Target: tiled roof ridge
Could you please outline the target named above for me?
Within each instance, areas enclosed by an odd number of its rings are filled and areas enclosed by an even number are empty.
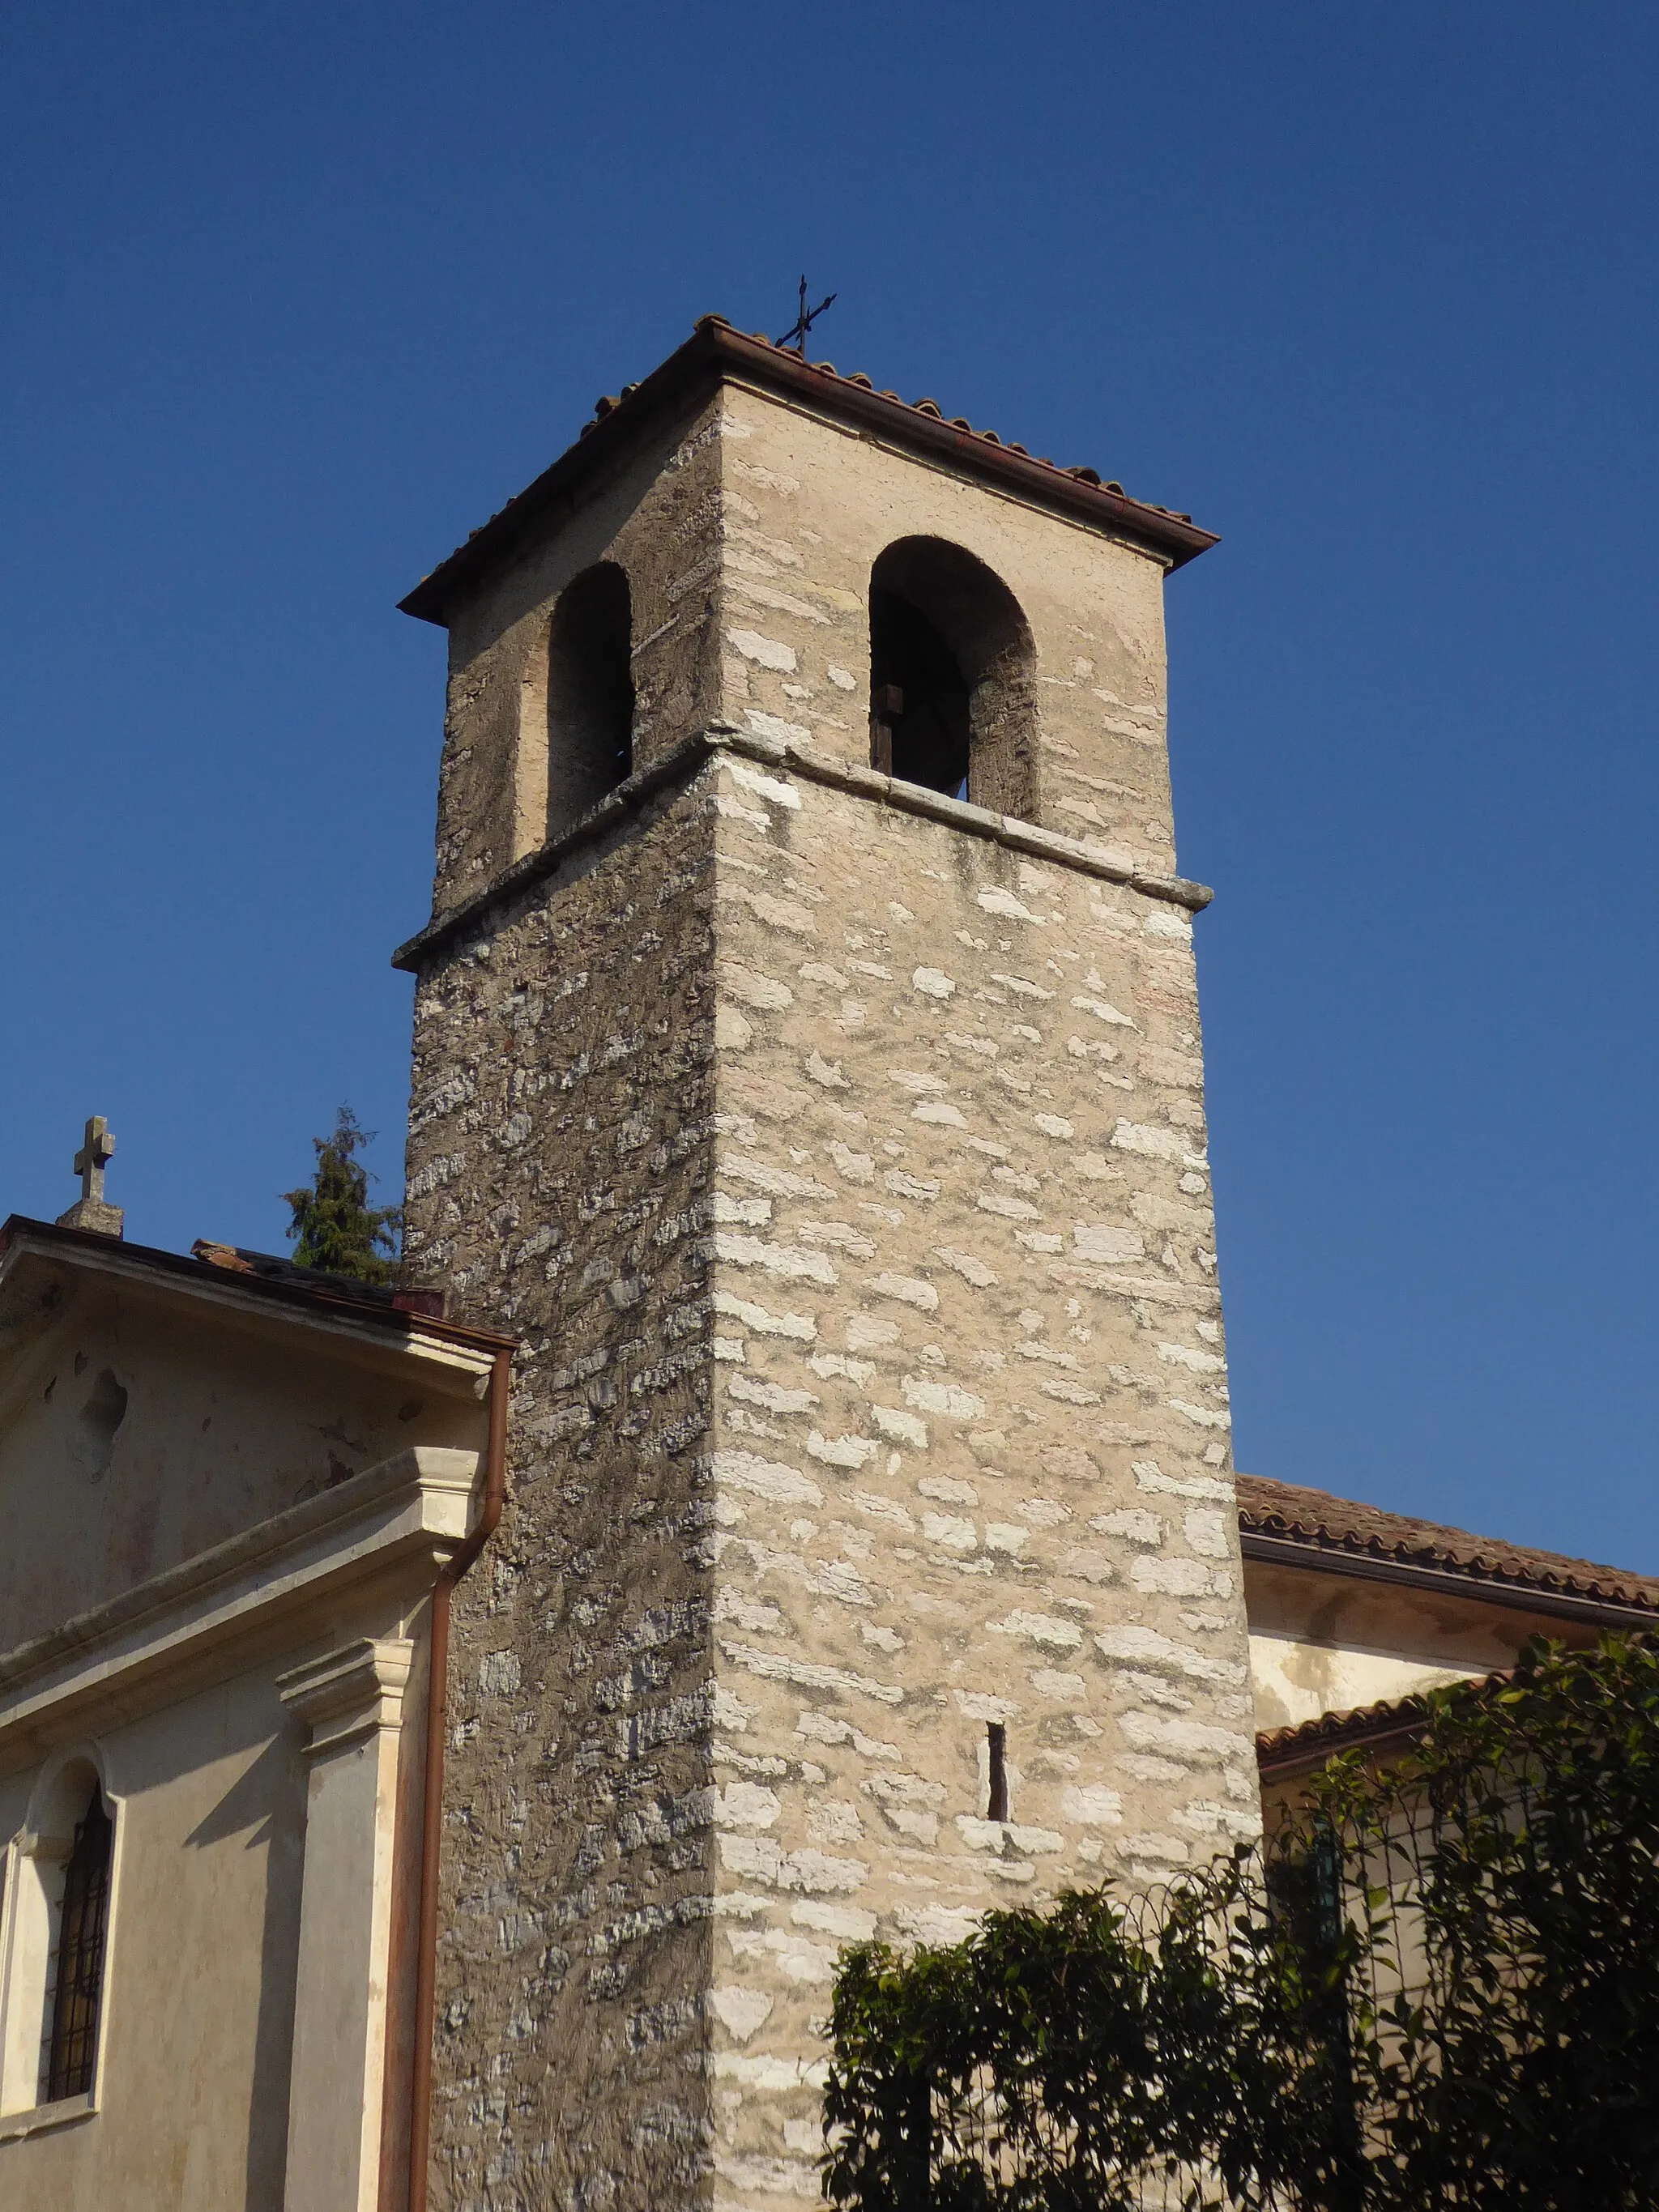
[[[1104,510],[1102,517],[1162,548],[1171,567],[1181,565],[1218,542],[1188,514],[1133,497],[1115,479],[1104,480],[1091,465],[1061,465],[990,429],[975,430],[965,417],[947,417],[931,397],[908,403],[893,392],[879,389],[862,370],[843,374],[830,362],[811,361],[763,333],[744,333],[723,316],[710,313],[697,319],[689,339],[641,380],[598,400],[593,415],[564,453],[475,529],[399,603],[404,611],[426,619],[438,619],[436,588],[454,578],[482,539],[502,544],[515,520],[536,510],[554,480],[564,477],[584,441],[630,406],[636,394],[658,395],[694,363],[724,357],[727,366],[766,373],[772,365],[788,379],[814,378],[843,395],[836,404],[866,409],[876,400],[937,429],[985,450],[985,465],[1004,471],[1044,471],[1054,483],[1053,495],[1074,512]],[[1009,461],[994,462],[994,455],[1012,456]]]
[[[1255,1734],[1257,1761],[1269,1765],[1284,1764],[1302,1752],[1340,1748],[1344,1744],[1408,1731],[1425,1717],[1430,1691],[1425,1690],[1358,1707],[1322,1712],[1308,1720]],[[1507,1668],[1439,1687],[1462,1689],[1480,1695],[1498,1689],[1511,1680],[1514,1670]]]
[[[868,392],[933,420],[940,421],[988,445],[1018,454],[1041,466],[1132,499],[1117,480],[1106,480],[1090,465],[1060,465],[1045,457],[1033,456],[1023,444],[1003,438],[992,428],[975,429],[965,417],[945,417],[939,404],[929,396],[907,403],[894,391],[875,386],[872,379],[862,371],[840,373],[832,362],[806,360],[805,356],[759,331],[737,334],[840,384]],[[594,414],[578,434],[584,438],[640,387],[635,382],[623,386],[617,397],[602,397],[596,404]],[[1191,514],[1136,499],[1133,503],[1178,521],[1191,522]],[[694,330],[712,326],[736,331],[738,327],[720,314],[710,314],[699,318]]]
[[[1241,1529],[1307,1546],[1435,1568],[1470,1577],[1651,1609],[1659,1608],[1659,1581],[1604,1565],[1516,1545],[1337,1497],[1332,1492],[1242,1474],[1236,1478]]]
[[[188,1255],[94,1231],[13,1213],[0,1223],[0,1260],[15,1249],[82,1257],[125,1273],[138,1272],[188,1283],[216,1274],[229,1276],[239,1288],[281,1303],[313,1310],[354,1311],[362,1320],[402,1331],[425,1329],[461,1344],[489,1350],[515,1347],[518,1339],[486,1322],[447,1314],[442,1292],[421,1287],[378,1289],[355,1279],[296,1266],[292,1261],[208,1239],[198,1239]]]
[[[228,1272],[258,1275],[337,1291],[351,1298],[378,1304],[390,1304],[391,1291],[338,1273],[305,1266],[285,1258],[211,1239],[198,1237],[190,1248],[192,1258]]]

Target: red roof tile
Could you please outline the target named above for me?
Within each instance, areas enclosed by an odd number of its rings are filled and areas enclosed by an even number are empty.
[[[1401,1698],[1380,1701],[1361,1707],[1323,1713],[1300,1723],[1256,1733],[1257,1764],[1266,1771],[1318,1762],[1358,1746],[1407,1740],[1421,1724],[1426,1712],[1426,1693],[1414,1693]],[[1510,1680],[1510,1670],[1501,1670],[1467,1682],[1463,1686],[1481,1691],[1498,1687]]]
[[[1313,1550],[1338,1551],[1447,1571],[1647,1610],[1659,1608],[1659,1579],[1510,1543],[1389,1511],[1310,1488],[1241,1474],[1236,1480],[1241,1529],[1307,1546]]]
[[[1148,546],[1172,569],[1208,549],[1217,539],[1182,514],[1133,499],[1090,466],[1061,467],[988,430],[974,430],[964,418],[945,419],[937,403],[927,397],[908,404],[892,392],[878,390],[862,371],[843,376],[829,362],[811,362],[760,333],[744,335],[718,315],[701,318],[690,338],[641,381],[600,400],[574,445],[475,532],[399,603],[405,612],[442,623],[453,589],[500,555],[510,554],[537,515],[560,508],[576,483],[627,428],[679,397],[692,381],[723,373],[752,376],[846,419],[878,423],[883,434],[950,454],[977,473],[1019,485],[1025,494]]]

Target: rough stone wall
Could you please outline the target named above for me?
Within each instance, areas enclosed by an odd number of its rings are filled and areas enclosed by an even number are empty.
[[[714,619],[720,536],[718,402],[711,402],[693,421],[665,429],[638,450],[614,482],[596,493],[553,535],[495,578],[452,627],[445,738],[440,784],[434,912],[447,913],[486,889],[515,860],[540,847],[547,836],[546,641],[555,600],[570,580],[601,559],[617,562],[629,575],[634,638],[635,765],[644,767],[717,712],[720,653]]]
[[[408,1190],[410,1258],[472,1311],[520,1331],[507,1516],[456,1607],[434,2122],[434,2203],[449,2206],[773,2206],[814,2197],[823,2014],[837,1948],[865,1932],[951,1937],[988,1905],[1110,1874],[1144,1885],[1254,1829],[1258,1818],[1188,916],[1177,902],[1000,842],[990,816],[956,826],[727,750],[441,953],[419,985]],[[622,560],[633,587],[639,767],[704,727],[867,762],[867,583],[875,556],[899,536],[949,537],[992,566],[1018,598],[1037,647],[1038,822],[1153,875],[1174,865],[1164,741],[1161,572],[1143,555],[740,387],[726,387],[456,621],[435,906],[447,912],[535,845],[533,669],[556,591],[596,558]],[[988,1723],[1007,1729],[1010,1818],[987,1818]]]
[[[1188,922],[1178,906],[811,780],[723,755],[422,979],[409,1181],[410,1257],[474,1311],[520,1330],[508,1514],[457,1603],[447,1808],[434,2201],[448,2206],[784,2203],[811,2189],[828,1985],[839,1945],[864,1933],[950,1937],[988,1904],[1110,1874],[1145,1884],[1253,1829],[1257,1813]],[[1010,1820],[987,1820],[987,1723],[1007,1729]]]
[[[521,1333],[512,1405],[508,1502],[498,1534],[456,1595],[447,1774],[434,2120],[433,2202],[436,2207],[684,2206],[702,2200],[707,2094],[702,1992],[709,1978],[708,1526],[702,1495],[708,1386],[706,1218],[712,1115],[712,844],[708,800],[680,790],[444,960],[417,987],[407,1245],[416,1269],[448,1284],[464,1309]]]
[[[811,2194],[821,2016],[837,1946],[865,1934],[953,1939],[987,1906],[1113,1875],[1144,1886],[1256,1830],[1258,1810],[1188,917],[1176,906],[799,777],[728,759],[720,766],[718,1155],[714,1214],[716,1729],[720,1842],[713,2005],[719,2170],[746,2205]],[[1011,1819],[987,1820],[987,1723],[1006,1727]]]
[[[720,418],[724,544],[719,610],[724,658],[722,708],[730,722],[766,738],[804,738],[859,766],[869,763],[868,584],[876,557],[897,538],[936,536],[964,548],[994,569],[1019,603],[1036,647],[1037,738],[1034,822],[1067,835],[1096,840],[1130,866],[1167,872],[1175,866],[1166,746],[1163,570],[1133,549],[758,393],[734,386],[722,394]],[[1006,793],[969,793],[1001,810]]]

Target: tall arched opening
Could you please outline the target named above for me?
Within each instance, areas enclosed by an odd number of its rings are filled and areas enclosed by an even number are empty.
[[[873,565],[870,590],[872,764],[896,777],[1009,814],[1028,817],[1035,812],[1036,695],[1030,630],[1013,595],[991,569],[965,550],[943,539],[917,537],[899,540],[886,549]]]
[[[548,635],[546,701],[548,783],[547,833],[551,838],[570,827],[631,772],[635,692],[631,665],[631,603],[627,573],[607,561],[580,573],[562,592],[554,607]]]

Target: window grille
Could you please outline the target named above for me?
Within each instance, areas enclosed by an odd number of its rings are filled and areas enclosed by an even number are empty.
[[[66,1867],[53,1980],[49,1996],[51,2026],[45,2094],[47,2102],[88,2094],[93,2084],[110,1899],[112,1826],[105,1808],[100,1789],[95,1785],[86,1814],[76,1828]]]

